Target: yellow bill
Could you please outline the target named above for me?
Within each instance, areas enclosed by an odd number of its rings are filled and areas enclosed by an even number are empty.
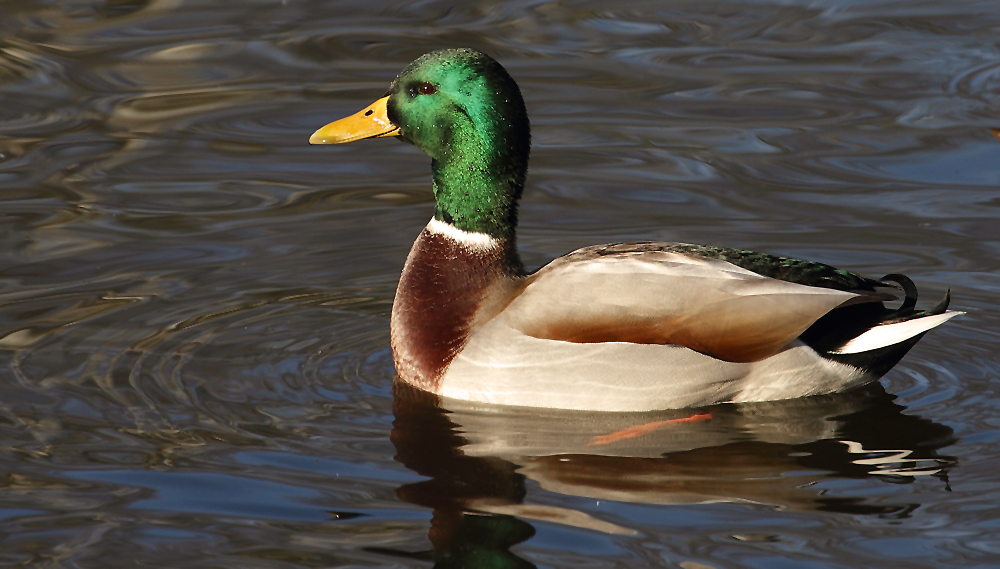
[[[315,132],[309,139],[310,144],[336,144],[345,143],[367,138],[395,136],[399,136],[399,127],[392,123],[387,116],[387,103],[388,97],[383,97],[361,111],[353,115],[328,124]]]

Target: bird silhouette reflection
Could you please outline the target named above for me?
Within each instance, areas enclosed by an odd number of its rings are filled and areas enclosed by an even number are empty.
[[[542,521],[615,534],[636,534],[637,528],[568,508],[534,504],[527,500],[526,479],[532,479],[545,490],[567,495],[646,504],[689,504],[725,502],[767,505],[787,510],[906,516],[920,504],[875,504],[861,497],[828,496],[814,484],[823,480],[873,477],[892,483],[909,483],[920,477],[937,477],[946,489],[948,471],[957,461],[937,451],[955,441],[950,427],[906,413],[878,383],[849,393],[790,400],[644,413],[596,413],[504,407],[443,400],[397,382],[394,391],[394,427],[391,437],[397,451],[396,460],[430,480],[402,485],[396,492],[401,499],[433,510],[428,536],[433,549],[419,552],[378,549],[383,553],[433,561],[436,567],[534,567],[531,563],[510,553],[510,547],[535,535],[531,521]]]

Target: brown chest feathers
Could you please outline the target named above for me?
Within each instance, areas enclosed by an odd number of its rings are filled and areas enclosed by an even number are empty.
[[[511,273],[509,259],[512,248],[507,242],[498,239],[492,247],[469,246],[449,236],[425,228],[413,245],[406,261],[397,290],[391,316],[391,342],[398,375],[403,381],[434,392],[445,369],[466,344],[476,322],[493,316],[512,298],[517,279]]]

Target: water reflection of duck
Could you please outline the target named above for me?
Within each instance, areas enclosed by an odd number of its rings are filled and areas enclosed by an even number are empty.
[[[408,65],[391,85],[386,96],[358,114],[323,127],[309,139],[314,144],[347,142],[370,137],[397,136],[431,155],[436,212],[413,246],[402,273],[392,312],[392,346],[400,378],[414,386],[456,399],[551,408],[632,411],[698,406],[722,402],[775,400],[842,391],[873,381],[893,366],[925,332],[951,318],[947,296],[931,310],[915,312],[917,288],[902,274],[870,279],[821,264],[740,250],[672,243],[635,243],[589,247],[564,256],[530,275],[524,272],[515,247],[516,213],[526,174],[530,144],[529,124],[518,86],[498,63],[480,52],[466,49],[431,52]],[[886,287],[902,288],[906,299],[896,311],[885,307]]]
[[[650,413],[614,414],[572,411],[540,413],[515,407],[449,404],[449,410],[441,409],[438,398],[398,383],[394,405],[395,420],[392,436],[400,463],[431,479],[402,486],[397,492],[402,499],[434,510],[429,536],[435,551],[412,555],[438,560],[441,567],[462,566],[458,559],[470,555],[494,555],[508,560],[510,546],[530,538],[534,532],[526,520],[539,520],[617,534],[633,534],[638,529],[568,508],[529,503],[525,482],[529,478],[550,492],[598,499],[651,504],[748,503],[797,510],[817,510],[863,514],[898,514],[910,511],[919,504],[890,505],[867,503],[863,498],[828,496],[813,484],[828,479],[879,476],[894,482],[908,481],[922,475],[943,478],[955,459],[937,454],[939,449],[954,441],[950,427],[907,414],[877,383],[855,392],[776,402],[719,405],[693,410]]]

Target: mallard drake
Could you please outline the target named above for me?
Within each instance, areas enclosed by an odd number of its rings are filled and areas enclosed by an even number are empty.
[[[948,310],[949,294],[930,310],[916,311],[917,289],[906,276],[893,274],[874,280],[823,264],[742,250],[677,243],[624,243],[587,247],[568,254],[528,275],[514,245],[518,203],[526,176],[530,146],[529,122],[519,88],[499,62],[471,48],[431,52],[410,63],[391,84],[386,95],[359,113],[324,126],[310,137],[311,144],[337,144],[375,137],[398,137],[430,155],[435,214],[418,236],[406,260],[391,313],[391,343],[399,380],[443,397],[498,404],[588,410],[637,411],[792,398],[844,391],[874,381],[896,364],[924,333],[960,313]],[[891,310],[882,303],[896,298],[888,289],[903,290],[902,306]]]

